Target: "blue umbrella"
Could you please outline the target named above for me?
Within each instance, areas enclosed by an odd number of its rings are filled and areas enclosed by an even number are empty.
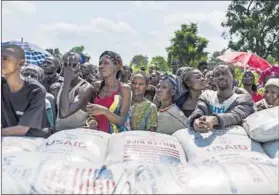
[[[43,49],[38,46],[35,45],[30,43],[18,41],[9,41],[7,42],[2,42],[2,46],[5,45],[12,44],[20,46],[25,52],[25,64],[28,65],[41,65],[46,57],[51,56],[52,56],[50,53]]]

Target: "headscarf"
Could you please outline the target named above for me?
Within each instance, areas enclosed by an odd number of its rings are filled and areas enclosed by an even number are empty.
[[[164,81],[169,81],[173,87],[173,88],[175,91],[176,93],[178,88],[178,87],[177,83],[176,78],[175,78],[171,75],[167,75],[163,78],[161,79]]]
[[[116,65],[120,65],[120,68],[122,68],[123,64],[121,56],[115,52],[111,51],[104,51],[100,56],[99,60],[104,56],[108,56],[112,62]]]

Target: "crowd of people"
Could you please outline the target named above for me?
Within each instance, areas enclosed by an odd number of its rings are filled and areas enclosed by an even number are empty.
[[[90,63],[89,59],[82,61],[80,53],[68,52],[64,54],[61,64],[55,57],[46,57],[41,66],[25,65],[24,51],[18,45],[4,45],[2,49],[2,76],[1,117],[2,136],[25,136],[46,137],[58,131],[79,128],[87,128],[112,133],[134,130],[152,131],[171,135],[179,129],[190,128],[198,132],[203,133],[233,125],[240,125],[245,118],[254,112],[279,105],[279,69],[277,65],[261,73],[258,83],[252,71],[244,70],[241,89],[235,77],[234,65],[219,65],[210,71],[202,71],[197,68],[171,66],[178,68],[175,74],[160,73],[155,66],[136,72],[129,66],[124,65],[120,55],[112,51],[104,51],[99,57],[99,66]],[[258,93],[259,84],[264,85],[264,95]]]

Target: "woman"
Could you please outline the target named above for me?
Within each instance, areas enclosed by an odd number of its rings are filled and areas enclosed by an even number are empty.
[[[144,98],[145,93],[148,88],[149,84],[149,77],[143,72],[138,72],[132,75],[131,85],[133,94],[132,99],[132,104],[131,108],[132,112],[131,123],[131,129],[134,130],[139,130],[156,131],[157,125],[157,109],[156,105]]]
[[[185,84],[186,92],[179,97],[176,102],[177,105],[182,111],[186,117],[189,117],[195,109],[195,108],[197,104],[198,98],[202,91],[206,86],[206,81],[204,77],[204,76],[200,70],[193,68],[189,68],[182,72],[183,83]]]
[[[97,90],[96,96],[93,102],[93,104],[89,104],[87,108],[88,108],[89,117],[87,121],[87,125],[91,128],[96,129],[109,133],[118,133],[118,132],[130,130],[129,117],[130,115],[129,110],[131,102],[131,90],[128,84],[122,84],[119,80],[120,73],[122,66],[122,60],[119,54],[112,51],[106,51],[101,54],[99,61],[99,71],[103,79],[101,82],[99,90]]]
[[[256,106],[257,110],[258,111],[269,108],[277,106],[279,106],[279,78],[271,78],[269,79],[268,79],[265,85],[264,97],[265,98],[258,102],[257,102]]]
[[[259,101],[264,97],[258,93],[257,92],[257,86],[255,84],[255,78],[254,74],[250,71],[245,71],[243,75],[242,82],[243,85],[245,90],[249,92],[249,93],[252,97],[252,98],[255,103]]]
[[[186,128],[187,119],[177,106],[174,103],[174,97],[176,93],[177,88],[177,84],[175,78],[174,78],[170,75],[168,75],[160,81],[158,85],[157,90],[156,96],[161,105],[159,110],[158,117],[158,123],[157,132],[166,134],[171,135],[176,131],[180,129]]]

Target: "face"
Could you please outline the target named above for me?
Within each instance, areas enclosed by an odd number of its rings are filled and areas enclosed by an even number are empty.
[[[215,90],[216,86],[214,82],[213,75],[213,71],[209,71],[208,73],[207,71],[205,78],[206,76],[206,81],[209,88],[213,89],[214,88]]]
[[[146,80],[143,75],[139,74],[137,74],[132,77],[132,79],[131,86],[133,94],[133,95],[137,96],[140,95],[144,95],[146,90],[148,89],[148,84],[147,86]]]
[[[152,73],[154,74],[151,74],[151,79],[150,84],[154,86],[158,86],[157,85],[159,81],[158,77],[156,73]]]
[[[197,90],[201,90],[205,88],[206,86],[206,79],[205,79],[203,74],[202,73],[202,72],[197,69],[193,70],[189,73],[187,74],[190,74],[188,78],[188,80],[184,80],[184,84],[185,82],[187,86],[192,89]]]
[[[252,85],[254,81],[254,77],[253,73],[249,72],[245,72],[243,76],[242,83],[245,85]]]
[[[36,70],[28,68],[24,68],[22,71],[22,73],[21,73],[24,78],[30,78],[34,79],[38,81],[41,79],[38,72]]]
[[[4,49],[6,50],[2,50],[1,57],[2,64],[1,62],[2,70],[2,75],[8,76],[9,75],[15,73],[15,72],[20,70],[21,64],[25,63],[24,62],[24,60],[22,60],[18,59],[16,55],[15,55],[13,50],[11,49]]]
[[[117,73],[117,72],[120,68],[111,61],[110,57],[105,55],[105,56],[102,57],[99,62],[99,71],[102,78],[105,78]]]
[[[275,86],[272,85],[270,86],[265,87],[264,97],[266,101],[269,105],[273,105],[275,101],[279,98],[279,88]]]
[[[56,73],[56,67],[52,59],[50,58],[45,58],[44,62],[43,62],[42,66],[41,66],[44,71],[45,75],[48,77],[50,75],[52,75]]]
[[[213,79],[217,86],[219,90],[232,89],[233,87],[233,76],[230,71],[228,67],[226,66],[220,66],[216,68],[215,69],[213,73]]]
[[[165,101],[171,99],[174,94],[173,95],[173,90],[172,85],[168,82],[170,81],[165,80],[161,80],[163,81],[160,81],[157,87],[157,89],[156,93],[157,97],[160,102]]]

